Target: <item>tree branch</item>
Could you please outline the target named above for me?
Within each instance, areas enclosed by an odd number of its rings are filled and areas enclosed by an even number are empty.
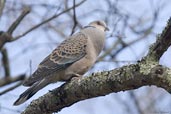
[[[84,0],[80,2],[74,6],[71,7],[65,10],[60,13],[49,18],[38,24],[26,31],[20,35],[15,37],[15,41],[16,40],[24,36],[30,32],[36,29],[46,23],[54,19],[55,18],[56,18],[65,13],[69,11],[75,7],[77,7],[84,3],[86,0]]]
[[[158,38],[157,42],[152,45],[148,54],[148,55],[136,64],[133,64],[114,69],[115,70],[106,71],[95,73],[87,77],[85,77],[81,79],[76,79],[64,84],[60,87],[55,89],[41,97],[31,102],[31,103],[25,110],[22,114],[47,114],[60,111],[62,108],[67,107],[79,101],[94,97],[103,96],[113,92],[116,92],[129,90],[136,89],[143,86],[151,85],[155,85],[163,88],[170,93],[171,91],[171,69],[165,67],[158,64],[158,59],[155,59],[160,57],[162,57],[161,56],[171,44],[171,20],[170,18],[166,28],[164,29],[162,33]]]
[[[24,80],[25,79],[25,75],[23,74],[18,76],[12,77],[10,77],[8,76],[0,79],[0,87],[4,86],[17,81]]]
[[[8,32],[11,36],[13,32],[23,19],[30,11],[30,8],[29,7],[25,7],[20,15],[12,24],[7,31],[7,34]]]
[[[8,88],[9,89],[3,90],[5,91],[0,92],[0,96],[16,88],[21,85],[22,85],[23,82],[21,80],[20,82],[13,86]]]
[[[6,77],[10,76],[10,69],[8,55],[7,50],[5,48],[1,50],[2,56],[2,60],[4,68],[5,74]]]
[[[167,80],[171,77],[171,70],[166,68],[162,66],[157,65],[150,69],[148,74],[146,74],[140,70],[140,65],[136,64],[138,65],[131,65],[125,66],[121,68],[115,69],[110,71],[106,71],[92,74],[91,76],[83,78],[84,79],[74,80],[69,83],[67,83],[56,89],[55,89],[36,100],[33,101],[26,109],[22,114],[40,114],[38,113],[45,114],[60,111],[62,108],[67,107],[79,101],[99,96],[103,96],[113,92],[116,92],[129,90],[136,89],[142,86],[151,85],[157,85],[157,86],[165,88],[166,90],[170,92],[171,90],[171,80]]]
[[[0,18],[3,12],[4,7],[6,2],[6,0],[0,0]]]
[[[9,42],[12,38],[12,36],[5,32],[1,31],[0,32],[0,49],[2,49],[2,48],[6,42]]]
[[[8,32],[0,31],[0,50],[4,45],[5,43],[10,42],[15,40],[14,38],[13,40],[12,34],[13,32],[20,23],[25,16],[29,13],[30,9],[28,8],[29,7],[25,8],[21,14],[16,20],[9,28],[7,31]]]
[[[163,54],[169,47],[171,44],[171,17],[168,21],[168,22],[162,33],[159,35],[157,40],[156,43],[155,43],[152,45],[148,54],[148,57],[152,58],[156,61],[158,61]]]
[[[73,0],[73,7],[74,5],[73,12],[73,17],[74,25],[72,29],[71,36],[75,31],[75,29],[78,23],[77,20],[76,14],[76,10],[75,3],[76,5],[75,0]]]
[[[23,33],[22,34],[15,37],[12,36],[12,34],[13,32],[20,23],[23,18],[30,12],[30,8],[26,7],[18,18],[9,28],[7,32],[1,31],[0,32],[0,50],[6,42],[11,42],[16,40],[24,36],[32,31],[36,29],[42,25],[52,20],[57,17],[58,17],[63,14],[67,12],[72,9],[77,7],[84,3],[86,0],[84,0],[80,2],[77,4],[76,4],[73,6],[65,10],[60,13],[49,18],[45,20],[37,25],[36,25]]]

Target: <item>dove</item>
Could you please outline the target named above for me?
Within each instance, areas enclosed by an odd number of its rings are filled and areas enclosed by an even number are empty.
[[[78,32],[70,36],[60,44],[57,48],[53,50],[51,54],[46,57],[39,65],[36,71],[26,80],[23,83],[24,86],[28,86],[29,88],[19,96],[19,97],[14,103],[14,105],[19,105],[25,102],[41,89],[48,85],[49,84],[54,83],[60,81],[64,81],[66,82],[70,80],[74,77],[81,77],[93,66],[104,46],[105,42],[105,32],[109,30],[107,26],[104,21],[98,20],[96,21],[90,22],[88,25],[83,28]]]

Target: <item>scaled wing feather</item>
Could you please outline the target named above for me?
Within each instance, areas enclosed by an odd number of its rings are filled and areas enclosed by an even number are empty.
[[[31,86],[34,83],[48,76],[49,76],[55,72],[55,73],[61,70],[63,70],[69,66],[73,63],[79,60],[85,56],[86,55],[86,51],[87,37],[86,35],[80,32],[72,36],[66,40],[61,43],[54,51],[41,62],[38,68],[29,79],[25,81],[23,85],[27,86]]]

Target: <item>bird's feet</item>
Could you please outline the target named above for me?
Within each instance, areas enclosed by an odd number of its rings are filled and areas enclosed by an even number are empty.
[[[70,81],[74,80],[78,80],[82,78],[82,75],[80,75],[75,73],[71,75],[73,76],[71,77]]]

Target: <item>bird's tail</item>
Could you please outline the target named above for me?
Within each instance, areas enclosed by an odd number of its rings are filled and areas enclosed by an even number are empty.
[[[48,83],[47,82],[49,81],[42,80],[41,81],[36,83],[25,91],[25,92],[21,94],[17,100],[15,101],[13,105],[15,105],[16,106],[21,104],[28,100],[30,98],[41,89],[47,85]]]

